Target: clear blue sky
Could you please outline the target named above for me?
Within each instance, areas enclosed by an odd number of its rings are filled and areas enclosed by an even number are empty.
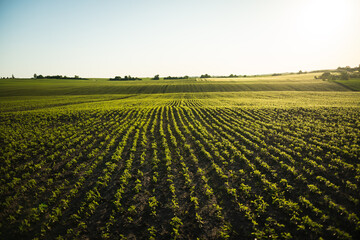
[[[160,0],[13,0],[0,0],[0,76],[31,77],[34,73],[48,75],[58,74],[72,76],[76,74],[85,77],[111,77],[116,75],[151,76],[157,74],[161,76],[176,75],[198,75],[206,73],[213,75],[244,74],[256,74],[330,68],[341,66],[357,66],[360,62],[360,0]]]

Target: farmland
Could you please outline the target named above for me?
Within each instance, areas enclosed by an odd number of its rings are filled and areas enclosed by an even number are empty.
[[[320,74],[310,74],[292,75],[256,77],[236,78],[193,78],[181,80],[160,80],[160,81],[145,79],[141,81],[107,81],[107,79],[73,80],[64,80],[46,79],[29,81],[28,79],[17,79],[10,81],[0,81],[0,96],[51,96],[74,95],[89,95],[130,94],[182,93],[207,92],[228,92],[251,91],[349,91],[348,87],[329,81],[318,80],[313,77]]]
[[[0,80],[0,142],[1,172],[0,239],[194,239],[356,239],[360,237],[359,203],[360,199],[360,94],[341,84],[317,79],[305,74],[301,76],[225,79],[201,79],[122,82],[110,82],[103,79],[79,80]]]

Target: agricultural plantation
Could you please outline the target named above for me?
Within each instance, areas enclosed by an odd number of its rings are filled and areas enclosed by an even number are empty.
[[[343,84],[314,78],[314,74],[296,75],[225,79],[199,79],[123,81],[109,81],[102,79],[76,80],[28,79],[0,80],[0,203],[0,239],[360,239],[360,94]]]

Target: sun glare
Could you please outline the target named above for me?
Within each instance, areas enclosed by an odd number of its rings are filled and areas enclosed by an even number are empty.
[[[312,38],[316,38],[319,39],[333,37],[341,33],[346,27],[346,23],[349,18],[349,14],[351,11],[351,7],[348,0],[316,0],[314,1],[307,1],[305,5],[303,5],[303,9],[301,9],[297,24],[297,29],[301,35],[307,35]]]

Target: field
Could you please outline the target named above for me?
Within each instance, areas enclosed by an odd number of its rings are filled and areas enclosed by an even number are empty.
[[[21,79],[9,81],[0,81],[0,96],[51,96],[74,95],[95,95],[99,94],[103,95],[114,94],[141,94],[197,92],[228,92],[251,91],[349,91],[350,89],[345,85],[340,85],[334,82],[320,80],[314,78],[317,74],[308,73],[310,74],[292,75],[284,75],[276,77],[272,76],[266,76],[239,78],[211,78],[207,79],[195,78],[180,80],[162,80],[158,81],[146,79],[139,81],[108,81],[104,79],[78,80],[59,80],[49,79],[30,81],[27,79]]]
[[[350,79],[348,80],[336,80],[336,82],[352,90],[356,91],[360,91],[360,79]]]
[[[122,82],[110,82],[103,79],[79,80],[0,80],[0,141],[1,175],[0,239],[238,239],[360,239],[359,203],[360,197],[360,94],[343,84],[315,79],[309,74],[230,79],[149,80]]]

